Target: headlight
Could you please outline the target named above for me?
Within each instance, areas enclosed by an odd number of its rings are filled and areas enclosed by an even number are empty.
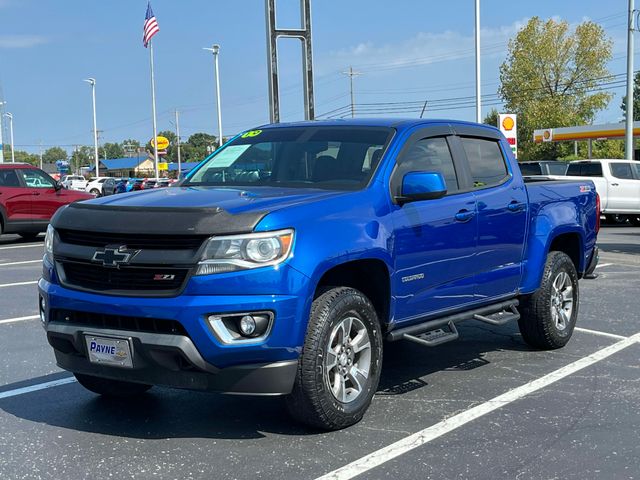
[[[256,233],[240,235],[213,237],[209,239],[202,258],[199,263],[196,275],[203,275],[236,271],[280,264],[290,256],[293,241],[294,231],[290,229],[277,231]]]
[[[50,262],[53,262],[53,245],[55,230],[50,224],[47,228],[44,244],[44,254]]]

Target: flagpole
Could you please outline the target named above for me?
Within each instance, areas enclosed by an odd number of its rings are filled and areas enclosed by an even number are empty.
[[[155,86],[154,66],[153,43],[152,39],[149,43],[150,60],[151,80],[152,106],[153,128],[153,140],[152,142],[154,150],[155,176],[156,179],[160,178],[159,175],[159,166],[157,142],[157,128],[156,109]]]

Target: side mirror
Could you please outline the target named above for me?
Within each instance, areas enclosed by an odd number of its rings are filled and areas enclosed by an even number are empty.
[[[405,203],[422,200],[436,199],[441,198],[446,195],[447,191],[446,183],[441,173],[437,172],[410,172],[405,174],[402,181],[401,196],[396,197],[396,201],[401,205]]]
[[[60,181],[56,181],[54,185],[55,191],[59,191],[64,188]]]

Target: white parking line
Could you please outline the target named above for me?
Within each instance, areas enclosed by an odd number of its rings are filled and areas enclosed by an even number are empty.
[[[71,377],[33,385],[16,389],[3,392],[0,392],[0,399],[8,398],[24,394],[59,386],[76,382],[75,377]]]
[[[5,263],[0,263],[0,267],[5,266],[9,266],[25,264],[30,264],[41,263],[43,259],[39,259],[37,260],[22,261]]]
[[[539,378],[498,396],[486,402],[444,420],[363,457],[347,465],[322,476],[317,480],[347,480],[373,469],[401,455],[430,442],[470,422],[552,384],[572,374],[603,360],[612,355],[640,341],[640,332],[618,342]]]
[[[33,316],[28,316],[11,318],[2,320],[0,320],[0,324],[6,324],[30,320],[39,319],[39,315],[31,315]]]
[[[600,268],[608,266],[615,265],[612,263],[603,263],[605,264],[600,264],[595,267],[596,268]]]
[[[592,334],[620,340],[623,339],[627,338],[627,337],[620,335],[589,329],[581,327],[575,327],[575,330],[583,332]]]
[[[16,249],[25,248],[29,248],[38,247],[43,248],[43,243],[37,243],[35,244],[17,245],[0,247],[0,250]]]
[[[29,281],[25,282],[21,282],[5,284],[0,284],[0,288],[10,287],[14,286],[33,285],[38,283],[38,281]]]

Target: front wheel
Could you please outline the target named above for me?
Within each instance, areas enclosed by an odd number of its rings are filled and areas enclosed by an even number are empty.
[[[315,299],[312,305],[307,333],[302,353],[299,359],[297,375],[292,393],[287,398],[287,406],[293,417],[303,423],[326,430],[337,430],[354,424],[360,421],[370,404],[379,382],[382,360],[382,341],[380,324],[375,310],[367,297],[353,288],[340,287],[330,289]]]
[[[100,191],[97,189],[91,189],[89,193],[96,195],[96,197],[97,197],[101,196]]]
[[[576,269],[570,257],[564,253],[555,251],[549,253],[546,261],[541,284],[538,290],[533,294],[521,299],[521,317],[518,322],[521,334],[526,343],[535,348],[544,349],[555,349],[563,347],[571,338],[576,322],[578,313],[579,291],[578,278]]]
[[[95,393],[108,397],[112,397],[125,398],[139,395],[150,389],[153,385],[142,384],[131,382],[110,379],[83,374],[76,373],[75,376],[78,382],[85,388]]]

